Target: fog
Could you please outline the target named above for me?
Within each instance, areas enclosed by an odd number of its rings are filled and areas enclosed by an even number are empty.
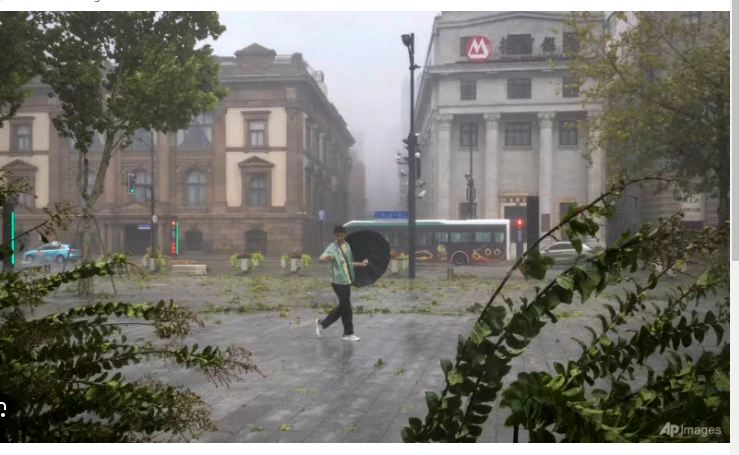
[[[281,54],[299,52],[314,69],[324,71],[330,101],[334,103],[347,123],[350,131],[362,140],[362,159],[367,166],[366,187],[369,211],[405,209],[398,206],[399,169],[395,161],[395,152],[403,147],[402,139],[407,135],[407,119],[401,126],[401,113],[406,112],[409,100],[401,96],[403,84],[408,84],[408,54],[399,37],[405,33],[416,33],[416,62],[420,67],[424,63],[435,12],[220,12],[220,21],[228,29],[213,46],[217,55],[225,56],[256,42]]]

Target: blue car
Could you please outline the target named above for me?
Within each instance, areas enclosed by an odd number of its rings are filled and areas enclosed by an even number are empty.
[[[42,246],[36,249],[27,251],[23,253],[23,259],[27,262],[49,262],[53,261],[61,263],[66,260],[75,261],[79,260],[81,257],[81,250],[76,248],[72,245],[66,244],[62,244],[58,242],[53,242]]]

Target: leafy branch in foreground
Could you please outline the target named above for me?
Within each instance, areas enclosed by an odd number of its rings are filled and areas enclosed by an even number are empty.
[[[553,441],[557,432],[567,441],[626,441],[645,440],[655,435],[651,427],[636,431],[624,422],[645,412],[623,377],[628,374],[632,381],[635,366],[643,365],[659,346],[663,351],[671,342],[674,350],[680,345],[689,346],[688,338],[702,341],[708,328],[720,334],[728,320],[728,297],[717,302],[722,318],[707,312],[701,319],[697,313],[673,325],[673,318],[682,317],[685,302],[704,298],[708,293],[719,292],[729,282],[717,276],[724,268],[707,266],[696,284],[668,300],[666,309],[657,307],[652,315],[646,313],[647,291],[655,289],[661,276],[680,260],[695,264],[694,257],[707,257],[728,246],[728,226],[705,230],[697,234],[688,234],[682,224],[682,214],[677,214],[654,227],[645,224],[635,235],[626,234],[614,245],[584,261],[570,267],[542,288],[535,287],[536,294],[530,301],[523,296],[517,309],[511,299],[504,299],[506,306],[493,304],[514,269],[520,269],[527,278],[544,279],[552,261],[541,257],[533,245],[511,269],[486,305],[468,337],[459,337],[456,361],[441,359],[441,366],[446,378],[446,386],[440,396],[433,392],[426,393],[428,412],[425,421],[413,417],[402,433],[405,442],[473,442],[479,437],[503,386],[503,380],[511,368],[512,359],[522,354],[546,324],[544,316],[557,323],[553,310],[562,303],[572,303],[576,293],[583,303],[613,283],[628,282],[634,284],[635,291],[626,291],[617,308],[606,306],[609,317],[598,315],[603,325],[600,335],[588,327],[594,338],[590,346],[583,344],[583,356],[566,367],[556,363],[556,377],[544,372],[521,374],[502,394],[501,406],[512,409],[507,425],[521,425],[528,430],[532,441]],[[562,222],[539,241],[559,230],[564,232],[579,253],[583,237],[596,235],[599,229],[595,217],[612,217],[615,200],[630,182],[622,181],[611,190],[590,204],[572,209]],[[670,380],[685,380],[682,366],[665,369],[661,377],[649,381],[643,392],[661,403],[682,402],[690,397],[674,395],[678,390]],[[710,365],[728,376],[728,358],[708,353],[695,363],[697,369],[689,370],[699,385],[709,383],[698,366]],[[646,321],[631,339],[612,340],[608,335],[637,312],[652,320]],[[714,410],[722,408],[715,398],[728,391],[718,387],[702,387]],[[600,378],[611,379],[612,391],[585,391]],[[674,239],[692,236],[699,240],[676,248]],[[658,260],[668,265],[658,275],[648,265]],[[637,273],[647,269],[646,284],[639,281]],[[725,369],[714,367],[726,359]],[[603,420],[586,420],[595,414]],[[726,399],[725,411],[728,419],[728,403]],[[630,397],[621,403],[619,397]],[[663,386],[666,380],[672,388]]]
[[[90,277],[119,273],[128,269],[124,255],[117,254],[96,263],[84,263],[76,269],[52,276],[28,280],[16,273],[3,275],[0,284],[0,309],[3,319],[0,328],[0,376],[3,380],[0,400],[7,404],[0,440],[12,442],[140,442],[169,439],[188,441],[204,431],[214,429],[208,406],[193,392],[166,385],[149,376],[128,381],[124,375],[125,368],[147,361],[167,362],[198,371],[217,385],[226,385],[247,373],[258,371],[246,349],[234,345],[227,348],[187,346],[182,343],[194,327],[202,327],[203,323],[195,313],[172,302],[144,303],[101,302],[30,320],[27,311],[43,303],[43,298],[62,284]],[[153,332],[150,338],[164,341],[130,341],[126,331],[133,326],[149,326]]]

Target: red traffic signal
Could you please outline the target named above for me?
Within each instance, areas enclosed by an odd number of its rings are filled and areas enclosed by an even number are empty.
[[[524,223],[523,221],[524,220],[519,218],[519,219],[516,220],[516,226],[518,227],[522,227]]]

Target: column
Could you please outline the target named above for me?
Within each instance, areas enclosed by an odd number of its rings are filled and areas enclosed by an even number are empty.
[[[438,140],[436,149],[438,158],[436,165],[436,183],[438,215],[440,219],[449,219],[456,218],[456,214],[452,214],[451,196],[451,128],[453,116],[449,115],[440,115],[436,117]]]
[[[484,114],[486,128],[484,162],[485,169],[484,192],[484,208],[483,214],[486,219],[495,219],[499,218],[498,210],[500,205],[498,194],[498,139],[499,123],[501,116],[499,113]]]
[[[227,198],[227,184],[235,184],[235,182],[228,182],[228,177],[226,173],[226,119],[227,109],[221,106],[214,111],[213,120],[213,164],[213,176],[214,204],[212,208],[212,213],[217,214],[222,214],[226,212]]]
[[[605,173],[604,152],[599,146],[598,133],[596,125],[599,112],[588,111],[588,126],[590,134],[590,144],[594,144],[593,148],[589,150],[590,162],[587,171],[587,199],[586,203],[589,203],[601,196],[605,190],[604,177]],[[606,239],[606,219],[599,217],[593,218],[600,226],[600,230],[597,236],[599,240],[598,243],[604,246],[604,239]]]
[[[591,137],[590,143],[596,145],[588,152],[591,159],[588,169],[587,177],[587,203],[591,202],[602,195],[604,189],[604,169],[603,165],[604,159],[602,150],[598,145],[599,141],[593,135],[598,133],[595,130],[597,112],[588,112],[588,121]]]
[[[539,133],[539,189],[540,221],[540,232],[544,233],[550,229],[552,225],[552,221],[553,207],[552,203],[553,195],[553,184],[552,179],[553,173],[552,128],[554,117],[554,113],[538,113]]]

